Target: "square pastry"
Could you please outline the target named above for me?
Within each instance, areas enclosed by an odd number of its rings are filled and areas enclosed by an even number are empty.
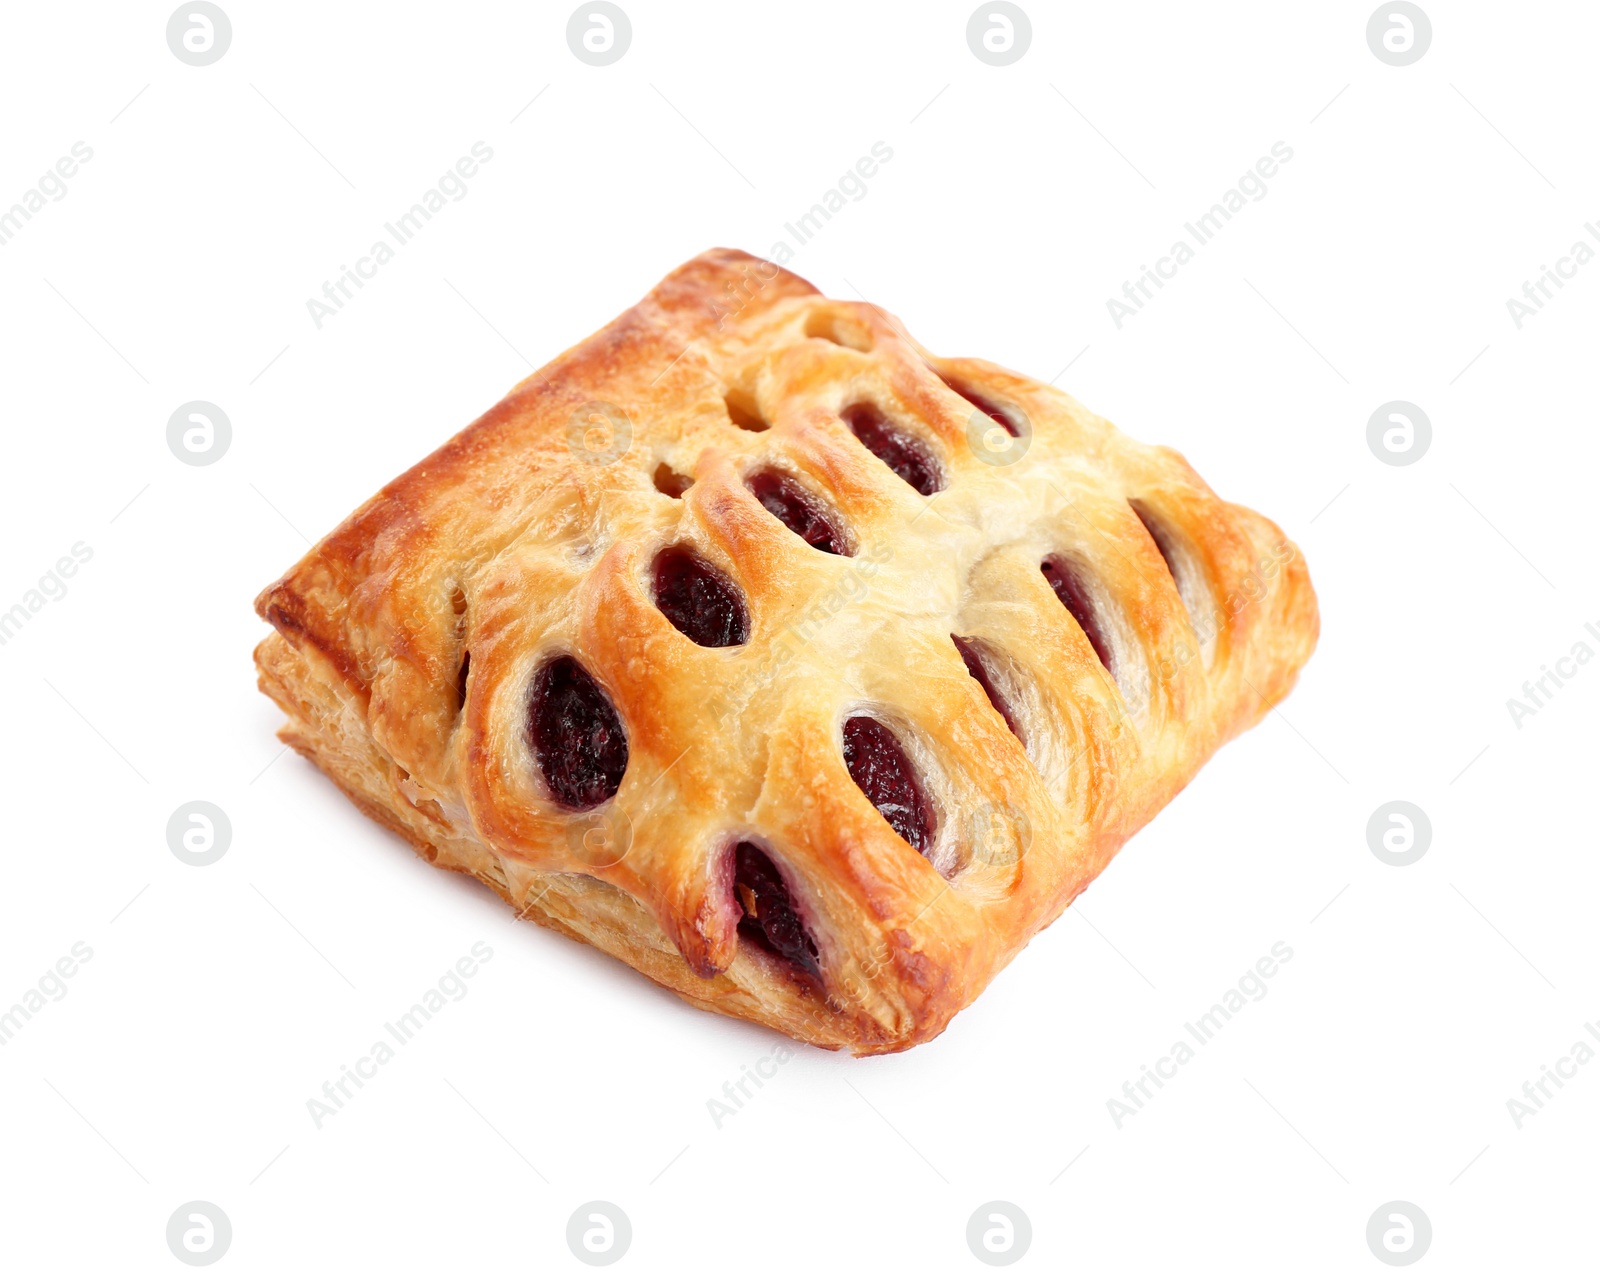
[[[618,958],[698,1007],[758,1022],[799,1040],[861,1054],[899,1050],[935,1037],[1217,750],[1286,695],[1318,636],[1317,604],[1300,553],[1267,518],[1219,500],[1178,454],[1132,441],[1059,390],[983,361],[934,357],[878,307],[828,300],[797,276],[741,252],[717,249],[684,264],[631,310],[523,382],[482,417],[370,499],[257,599],[274,630],[256,650],[261,686],[289,715],[281,736],[432,864],[476,875],[525,916]]]

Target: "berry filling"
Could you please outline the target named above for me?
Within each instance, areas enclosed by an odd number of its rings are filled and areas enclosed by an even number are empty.
[[[1086,635],[1103,666],[1113,674],[1110,642],[1096,615],[1091,592],[1079,571],[1068,561],[1060,556],[1052,555],[1044,560],[1041,569],[1052,589]]]
[[[615,796],[628,762],[627,734],[613,705],[589,673],[572,656],[562,656],[543,666],[535,676],[528,706],[526,737],[554,801],[569,809],[588,809]]]
[[[911,763],[892,730],[869,716],[854,716],[845,720],[843,727],[843,750],[845,762],[853,780],[894,830],[920,853],[927,854],[934,844],[935,816]]]
[[[979,646],[975,641],[952,635],[952,639],[969,673],[983,689],[991,705],[1003,719],[1014,735],[1021,736],[1017,724],[1008,706],[996,687],[988,666],[979,651]]]
[[[739,935],[811,976],[820,977],[816,946],[792,904],[785,882],[770,858],[756,846],[742,841],[735,847],[734,870],[734,893],[741,912],[738,927]]]
[[[867,402],[860,402],[847,407],[842,414],[843,419],[863,445],[901,478],[924,496],[937,492],[944,486],[936,460],[920,441],[893,426],[875,406]]]
[[[676,628],[697,644],[707,647],[740,646],[748,640],[748,618],[742,597],[732,581],[698,556],[683,548],[668,548],[657,555],[654,564],[654,596],[657,607]]]
[[[765,470],[752,475],[747,482],[751,492],[766,510],[808,544],[819,550],[836,555],[846,555],[850,553],[840,532],[822,506],[795,482],[775,471]]]

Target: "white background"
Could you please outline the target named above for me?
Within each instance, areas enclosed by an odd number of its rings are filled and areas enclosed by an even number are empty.
[[[338,6],[225,0],[233,44],[214,66],[185,66],[166,47],[166,4],[11,5],[0,50],[0,208],[83,140],[94,156],[0,253],[3,609],[81,540],[94,557],[0,652],[8,797],[0,1010],[81,940],[94,957],[0,1052],[0,1208],[8,1263],[170,1264],[166,1219],[192,1198],[227,1211],[233,1263],[569,1263],[567,1217],[595,1197],[619,1204],[634,1228],[628,1263],[971,1263],[965,1225],[980,1202],[1010,1200],[1031,1218],[1030,1263],[1369,1264],[1368,1216],[1398,1198],[1428,1213],[1434,1264],[1592,1262],[1599,1062],[1517,1127],[1505,1102],[1600,1023],[1592,790],[1597,663],[1518,729],[1505,704],[1600,621],[1593,557],[1595,262],[1517,330],[1505,303],[1599,218],[1595,7],[1428,3],[1433,45],[1412,67],[1385,66],[1368,48],[1362,4],[1027,5],[1033,45],[1012,67],[983,65],[965,43],[970,4],[626,3],[633,44],[614,66],[585,66],[566,45],[567,5]],[[1224,497],[1264,510],[1303,546],[1322,605],[1323,641],[1291,698],[1211,765],[937,1042],[870,1061],[800,1050],[740,1112],[714,1126],[706,1101],[774,1044],[768,1033],[696,1011],[601,955],[524,924],[483,888],[425,867],[273,737],[278,711],[254,689],[252,597],[360,501],[701,249],[770,245],[878,140],[894,158],[789,265],[832,295],[881,303],[938,353],[983,356],[1060,385],[1137,437],[1178,447]],[[318,1129],[305,1104],[480,939],[494,950],[470,990]],[[399,257],[319,331],[305,304],[479,140],[495,157]],[[1105,304],[1280,140],[1294,159],[1138,316],[1116,329]],[[1280,939],[1295,953],[1263,997],[1120,1127],[1106,1105]],[[166,447],[168,415],[194,398],[226,410],[234,440],[215,466],[184,466]],[[186,867],[166,847],[167,817],[194,798],[225,809],[234,839],[215,866]],[[1414,466],[1384,466],[1366,446],[1368,415],[1395,398],[1427,411],[1434,441]],[[1368,816],[1394,798],[1423,807],[1434,839],[1419,863],[1388,867],[1367,848]]]

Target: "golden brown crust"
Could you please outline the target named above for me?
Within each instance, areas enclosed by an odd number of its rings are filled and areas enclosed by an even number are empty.
[[[324,769],[357,804],[436,864],[476,875],[533,918],[620,958],[701,1008],[755,1020],[806,1042],[863,1053],[898,1050],[934,1037],[1212,755],[1286,693],[1317,639],[1317,608],[1302,558],[1269,520],[1219,500],[1176,453],[1135,443],[1055,389],[981,361],[933,358],[878,308],[826,300],[799,278],[736,251],[711,251],[675,271],[635,308],[522,383],[483,417],[368,501],[256,601],[275,630],[256,651],[262,685],[290,717],[282,737]],[[614,798],[590,813],[564,811],[550,799],[526,741],[526,704],[534,671],[557,653],[574,655],[614,702],[628,735],[628,767]],[[911,755],[938,815],[927,857],[908,846],[852,781],[841,752],[842,719],[860,712],[883,721]],[[647,569],[666,545],[687,546],[736,582],[750,615],[744,646],[702,648],[675,629],[652,602]],[[819,951],[820,982],[741,942],[729,860],[736,841],[755,842],[774,860]],[[778,469],[834,510],[854,557],[817,552],[766,511],[745,483],[758,468]],[[865,401],[936,456],[945,488],[924,498],[851,435],[840,411]],[[1071,560],[1086,582],[1117,673],[1110,674],[1039,568],[1048,555]],[[947,384],[1001,406],[1030,438],[1019,461],[988,462],[990,423]],[[964,666],[950,635],[980,641],[1018,718],[1019,740]],[[657,490],[660,465],[695,481],[679,499]],[[762,432],[735,426],[729,409],[765,419]]]

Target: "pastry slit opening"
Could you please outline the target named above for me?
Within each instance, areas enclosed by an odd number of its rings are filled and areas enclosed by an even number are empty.
[[[670,547],[658,553],[653,564],[655,604],[672,625],[698,645],[706,647],[725,647],[745,644],[749,635],[749,620],[744,601],[734,582],[699,556],[682,547]]]
[[[1137,500],[1130,500],[1129,505],[1139,519],[1161,556],[1191,623],[1209,606],[1205,598],[1208,589],[1203,572],[1190,550],[1186,549],[1183,537],[1147,505]]]
[[[995,680],[995,675],[980,641],[951,634],[952,641],[959,653],[968,672],[983,690],[991,705],[1015,736],[1022,737],[1014,712],[1002,694]]]
[[[869,402],[858,402],[847,407],[842,413],[843,420],[864,447],[919,493],[926,497],[943,489],[943,476],[933,455],[922,441],[891,423],[877,407]]]
[[[1115,678],[1111,640],[1096,611],[1093,596],[1081,566],[1063,556],[1051,555],[1042,562],[1041,570],[1057,597],[1083,631],[1104,668]]]
[[[1186,599],[1182,592],[1179,566],[1177,562],[1175,544],[1169,531],[1147,507],[1138,501],[1130,500],[1129,505],[1139,519],[1161,556],[1175,587],[1179,589],[1180,599]]]
[[[1017,437],[1021,434],[1018,425],[1006,410],[989,399],[970,388],[960,381],[940,376],[943,383],[951,390],[1004,429],[1011,437]]]
[[[821,339],[855,351],[865,353],[871,351],[872,341],[868,332],[858,327],[854,321],[842,319],[839,314],[827,308],[817,307],[808,314],[804,330],[807,337]]]
[[[751,394],[738,389],[731,389],[724,395],[724,406],[731,422],[740,429],[753,432],[761,432],[769,429],[769,424],[763,416],[755,399]]]
[[[627,767],[629,747],[626,732],[614,705],[594,678],[571,655],[560,655],[543,665],[534,676],[527,708],[525,736],[553,801],[568,809],[585,811],[615,796]]]
[[[853,553],[829,510],[796,482],[779,472],[769,469],[756,472],[747,481],[747,488],[766,510],[809,545],[822,552],[848,557]]]
[[[733,892],[740,914],[737,930],[741,938],[813,977],[820,979],[821,973],[816,945],[794,905],[783,877],[769,856],[757,846],[749,842],[740,842],[735,846]]]
[[[468,678],[470,671],[470,654],[466,647],[468,601],[463,587],[458,584],[453,587],[450,597],[451,610],[454,617],[453,638],[455,646],[460,649],[461,659],[458,669],[455,684],[456,691],[454,705],[457,718],[464,711],[467,697]]]
[[[844,761],[854,782],[897,834],[921,854],[928,857],[936,841],[936,816],[916,771],[899,740],[887,726],[871,717],[859,715],[846,718],[842,729]]]
[[[663,494],[676,499],[681,497],[694,483],[693,478],[676,472],[667,463],[661,462],[655,469],[653,476],[654,487]]]

